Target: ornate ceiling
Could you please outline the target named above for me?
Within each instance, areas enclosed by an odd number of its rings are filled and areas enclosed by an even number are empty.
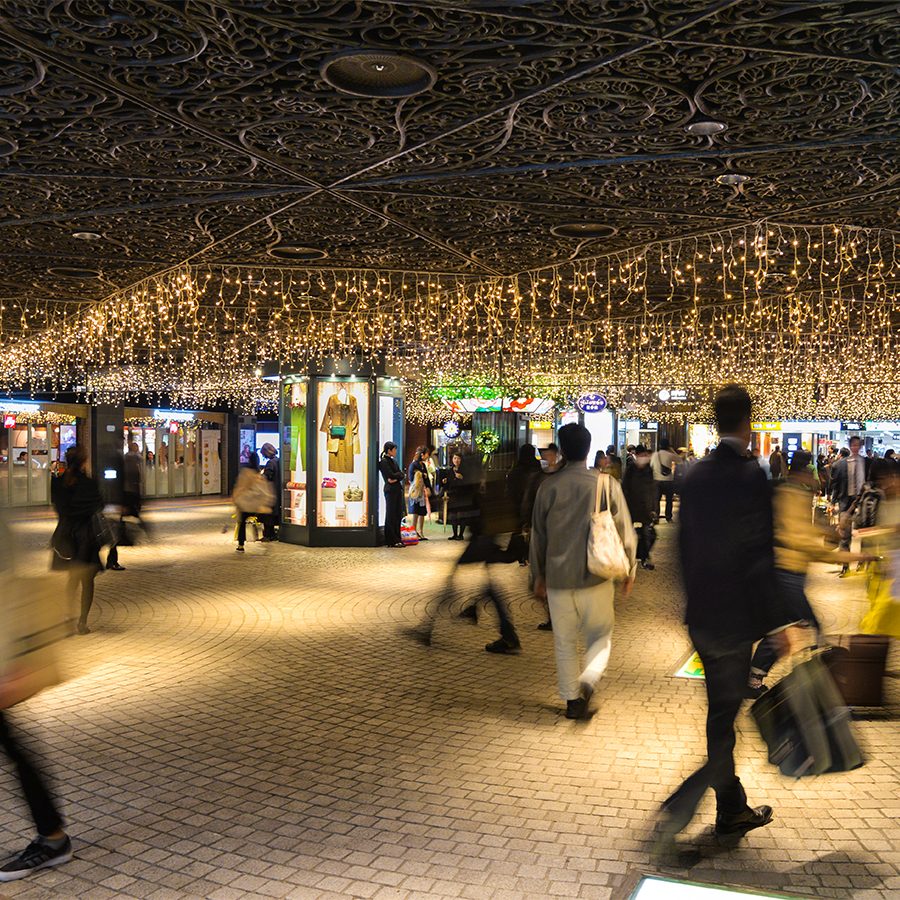
[[[893,229],[898,227],[900,111],[900,15],[894,0],[805,3],[780,0],[558,0],[518,3],[495,0],[171,0],[6,0],[0,9],[0,236],[0,299],[6,306],[5,332],[15,331],[15,300],[94,301],[179,263],[285,265],[271,252],[277,244],[315,248],[327,256],[303,265],[417,270],[478,275],[505,274],[770,218],[792,224],[836,223]],[[403,99],[353,97],[330,86],[320,70],[336,54],[359,49],[398,51],[425,62],[436,76],[432,88]],[[684,131],[693,116],[724,121],[728,129],[710,138]],[[565,236],[565,224],[597,223],[597,233]],[[715,182],[726,172],[751,176],[740,188]],[[70,269],[95,270],[96,277],[65,277]]]

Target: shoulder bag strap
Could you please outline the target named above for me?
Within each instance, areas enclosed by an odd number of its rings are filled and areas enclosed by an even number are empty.
[[[599,514],[601,510],[601,496],[606,494],[606,483],[605,479],[608,477],[603,474],[599,474],[598,479],[595,501],[595,513]],[[607,499],[607,509],[609,505]]]

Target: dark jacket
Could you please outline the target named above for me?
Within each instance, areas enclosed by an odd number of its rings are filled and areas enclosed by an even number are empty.
[[[403,489],[403,473],[395,459],[388,456],[382,456],[378,464],[379,470],[384,480],[384,484],[383,489],[385,493],[393,493],[398,492],[402,493]]]
[[[856,495],[851,496],[849,492],[849,457],[839,459],[832,464],[829,485],[829,496],[833,503],[839,504],[843,510],[849,507]],[[860,457],[863,462],[863,479],[868,480],[871,463],[870,457]],[[861,490],[863,484],[859,484],[857,489]]]
[[[680,554],[687,601],[685,620],[689,626],[730,640],[753,641],[790,621],[781,603],[775,581],[772,494],[767,477],[756,461],[723,442],[708,456],[693,466],[683,482],[680,513]]]
[[[533,465],[522,465],[517,463],[509,472],[506,479],[506,490],[514,514],[518,520],[517,530],[521,531],[524,527],[530,527],[537,487],[536,483],[542,472],[540,464],[535,460]]]
[[[658,511],[659,505],[656,486],[650,466],[640,467],[632,463],[625,471],[622,482],[622,486],[631,517],[633,522],[639,522],[643,525],[652,524],[654,517],[654,513]]]
[[[79,473],[72,484],[67,483],[65,474],[55,477],[51,482],[51,501],[59,516],[59,522],[51,540],[54,553],[52,564],[53,568],[65,568],[78,563],[100,567],[99,549],[100,545],[95,535],[93,519],[95,514],[103,509],[104,503],[96,481],[85,474]]]

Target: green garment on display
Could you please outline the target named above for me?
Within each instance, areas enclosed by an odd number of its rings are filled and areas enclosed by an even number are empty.
[[[291,407],[290,416],[291,442],[291,450],[290,471],[295,471],[298,455],[301,471],[306,471],[306,454],[307,410],[306,406]]]

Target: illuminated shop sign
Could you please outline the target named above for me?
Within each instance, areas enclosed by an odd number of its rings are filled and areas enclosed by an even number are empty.
[[[153,419],[166,420],[170,422],[190,422],[194,420],[195,416],[193,412],[175,410],[153,409]]]
[[[876,431],[900,431],[900,422],[894,421],[866,421],[864,425],[865,430]]]
[[[604,411],[607,406],[607,399],[598,393],[588,393],[583,395],[577,400],[576,405],[582,413],[598,413]]]
[[[0,413],[37,413],[42,412],[40,402],[8,399],[10,400],[0,400]]]
[[[448,438],[453,439],[459,436],[461,430],[459,422],[453,420],[449,420],[444,423],[442,428],[443,432]]]
[[[443,401],[453,414],[466,414],[486,412],[514,412],[534,414],[548,412],[554,408],[553,400],[538,398],[492,398],[488,399],[474,398],[465,398],[449,399],[445,398]]]
[[[688,398],[688,392],[684,389],[673,389],[663,388],[658,393],[658,399],[662,402],[685,402]]]
[[[841,422],[840,431],[866,431],[866,423],[855,421],[847,421],[845,422]]]
[[[15,427],[17,420],[15,414],[5,414],[4,417],[4,428],[11,429]]]
[[[782,431],[782,423],[779,421],[766,421],[764,422],[751,422],[751,429],[754,431],[762,432],[771,431]]]

